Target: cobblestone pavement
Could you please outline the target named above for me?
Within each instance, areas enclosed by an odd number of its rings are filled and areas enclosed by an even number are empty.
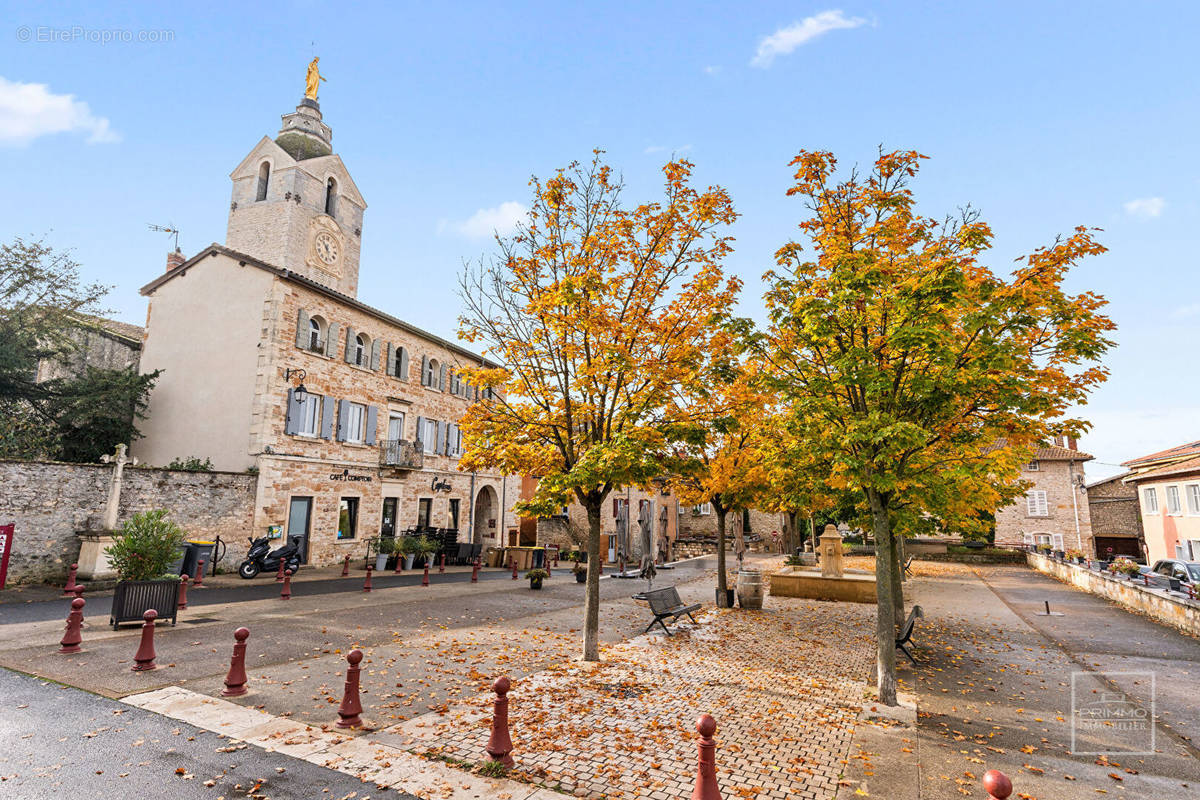
[[[582,796],[660,800],[689,796],[696,768],[695,717],[706,711],[718,719],[718,778],[726,797],[793,798],[832,797],[873,667],[873,607],[768,597],[763,612],[708,609],[696,627],[669,638],[652,634],[606,648],[600,665],[562,664],[515,684],[511,696],[510,716],[517,770],[533,781]],[[490,718],[490,692],[473,699],[380,732],[378,738],[400,740],[414,751],[471,762],[479,759]]]

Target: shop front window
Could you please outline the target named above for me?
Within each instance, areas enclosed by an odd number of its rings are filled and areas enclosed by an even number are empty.
[[[340,500],[338,525],[337,540],[344,540],[356,538],[359,507],[359,497],[345,497]]]
[[[418,502],[418,518],[417,525],[418,529],[426,529],[430,527],[432,500],[431,498],[421,498]]]

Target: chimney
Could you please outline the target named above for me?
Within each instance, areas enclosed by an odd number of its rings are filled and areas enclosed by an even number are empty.
[[[166,271],[169,272],[185,263],[186,259],[179,249],[177,248],[172,252],[168,253],[166,261]]]
[[[1067,437],[1066,441],[1067,443],[1067,448],[1073,451],[1077,451],[1078,449],[1077,445],[1078,445],[1077,439],[1074,437]]]

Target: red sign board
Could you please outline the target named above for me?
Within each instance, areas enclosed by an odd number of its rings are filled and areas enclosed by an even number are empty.
[[[15,528],[14,524],[0,526],[0,589],[4,589],[8,565],[14,534]]]

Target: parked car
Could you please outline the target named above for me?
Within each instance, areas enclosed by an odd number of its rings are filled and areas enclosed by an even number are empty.
[[[1184,585],[1191,585],[1196,588],[1200,588],[1200,562],[1190,562],[1177,559],[1163,559],[1155,562],[1152,568],[1152,573],[1166,579],[1174,578]]]

